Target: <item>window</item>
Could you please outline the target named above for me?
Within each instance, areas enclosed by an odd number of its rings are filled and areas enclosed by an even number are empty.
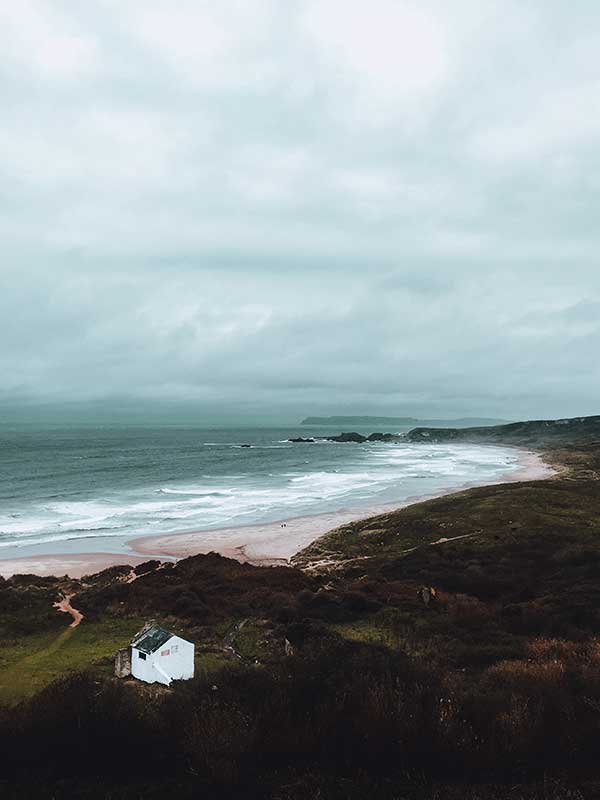
[[[146,659],[146,654],[141,652],[138,653],[138,658],[145,661]]]

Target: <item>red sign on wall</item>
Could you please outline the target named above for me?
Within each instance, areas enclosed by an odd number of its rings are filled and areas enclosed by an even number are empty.
[[[170,649],[166,649],[162,651],[161,652],[161,657],[164,656],[169,656],[170,654]]]

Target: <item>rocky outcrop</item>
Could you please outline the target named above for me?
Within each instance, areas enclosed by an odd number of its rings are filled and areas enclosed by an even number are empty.
[[[430,603],[436,600],[437,595],[437,591],[434,587],[426,586],[421,586],[417,592],[417,596],[419,600],[421,600],[426,607],[430,605]]]
[[[114,671],[116,677],[123,678],[128,677],[131,673],[131,647],[129,646],[118,650],[115,655],[115,667]]]
[[[328,441],[346,443],[362,443],[367,441],[367,437],[355,432],[343,432],[336,436],[324,437]]]
[[[398,434],[374,432],[367,436],[356,432],[342,432],[341,434],[321,437],[297,437],[286,440],[293,443],[313,443],[317,441],[324,441],[348,443],[379,442],[388,442],[397,440],[401,438]]]
[[[380,441],[387,442],[396,440],[400,438],[398,435],[390,433],[384,433],[374,432],[367,437],[367,441],[371,442],[375,442]]]

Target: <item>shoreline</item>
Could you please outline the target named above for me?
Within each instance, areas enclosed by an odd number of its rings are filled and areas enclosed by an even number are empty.
[[[175,560],[193,555],[216,552],[226,557],[262,566],[287,565],[291,557],[330,531],[351,522],[398,510],[434,498],[458,493],[471,488],[517,482],[548,479],[557,474],[558,470],[543,460],[543,453],[516,447],[522,455],[515,469],[494,481],[468,483],[425,495],[414,495],[401,502],[392,502],[364,508],[351,508],[242,526],[135,537],[127,541],[128,552],[47,553],[0,560],[0,576],[7,577],[16,574],[54,575],[78,578],[113,566],[127,564],[134,566],[150,559]]]
[[[328,532],[343,525],[398,510],[430,499],[460,492],[474,487],[548,478],[555,474],[555,469],[543,461],[541,454],[530,451],[523,451],[523,457],[515,469],[498,480],[484,483],[471,482],[460,485],[448,490],[411,496],[402,502],[389,502],[362,508],[350,508],[313,515],[306,515],[239,527],[227,527],[209,530],[137,537],[127,543],[132,550],[149,558],[180,558],[213,551],[230,558],[259,565],[288,564],[291,557]]]

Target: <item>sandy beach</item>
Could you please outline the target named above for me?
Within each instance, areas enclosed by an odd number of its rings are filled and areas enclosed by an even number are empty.
[[[333,512],[294,517],[266,523],[237,527],[228,527],[201,531],[137,537],[127,541],[129,552],[112,553],[106,552],[36,554],[10,559],[0,559],[0,575],[8,577],[14,574],[65,575],[76,577],[94,573],[113,565],[122,564],[136,565],[151,558],[174,560],[201,553],[218,552],[224,556],[263,565],[287,564],[292,556],[329,531],[352,521],[390,512],[414,503],[481,485],[545,479],[555,474],[555,470],[544,462],[539,454],[531,451],[519,450],[522,454],[517,468],[497,481],[465,484],[436,494],[415,496],[402,503],[390,503],[364,508],[350,508]]]
[[[42,554],[20,558],[0,560],[0,576],[7,577],[16,574],[31,574],[43,576],[54,576],[61,577],[65,575],[76,578],[95,573],[114,565],[123,564],[128,564],[132,566],[147,560],[149,558],[127,554],[97,553],[85,553],[81,554]]]
[[[223,528],[214,530],[135,538],[127,543],[134,552],[157,558],[171,557],[180,558],[200,553],[217,552],[228,557],[260,565],[286,564],[292,556],[329,531],[353,521],[387,513],[434,497],[467,489],[482,484],[470,483],[445,492],[411,497],[405,503],[389,503],[362,509],[352,508],[329,513],[302,516],[268,523],[234,528]],[[532,452],[524,451],[518,467],[500,480],[485,484],[514,482],[547,478],[554,474],[554,469],[543,462],[541,456]]]

